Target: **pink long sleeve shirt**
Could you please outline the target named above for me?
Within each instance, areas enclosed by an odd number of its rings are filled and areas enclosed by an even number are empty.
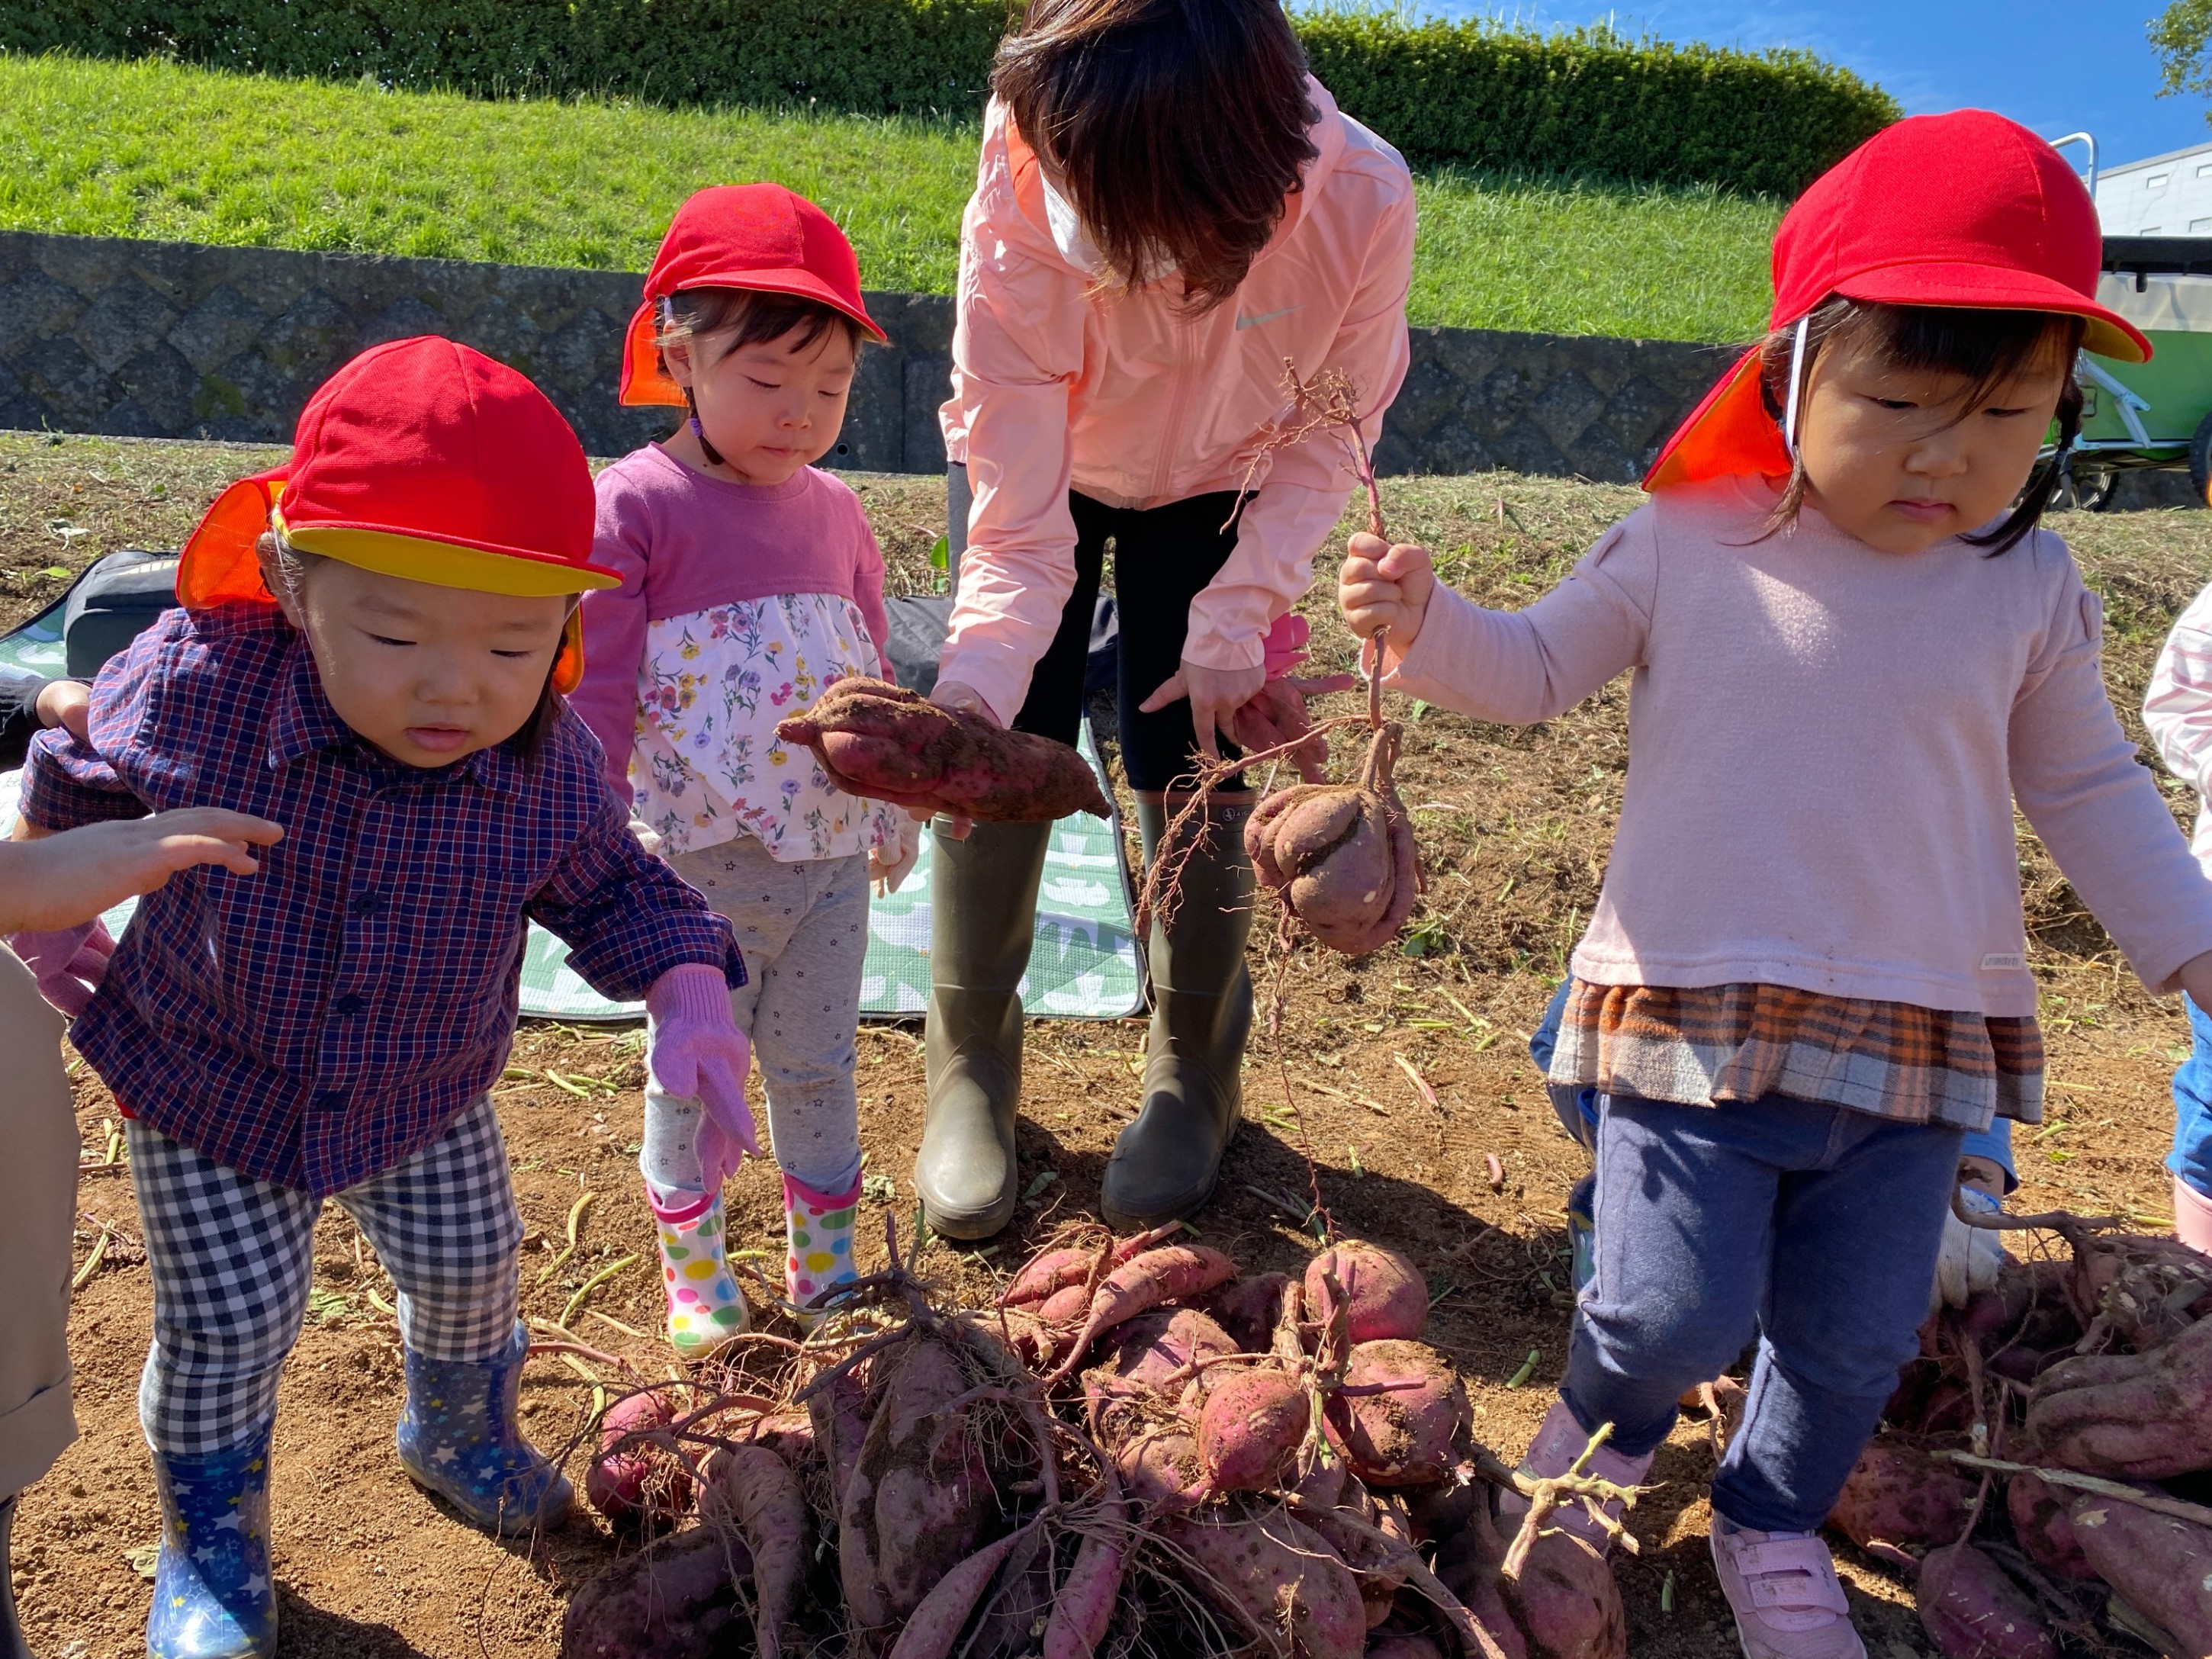
[[[1775,495],[1761,481],[1732,480],[1661,493],[1603,537],[1566,580],[1523,611],[1492,612],[1440,587],[1392,684],[1405,693],[1490,722],[1524,725],[1557,717],[1625,671],[1632,672],[1629,771],[1618,833],[1598,905],[1571,964],[1585,981],[1691,988],[1757,981],[1834,995],[2004,1016],[2033,1015],[2013,809],[2015,800],[2073,884],[2153,991],[2173,991],[2179,966],[2212,946],[2212,886],[2119,726],[2100,678],[2101,612],[2058,536],[2039,531],[2001,557],[1951,538],[1915,556],[1879,553],[1805,510],[1795,529],[1760,538]]]
[[[845,672],[879,672],[887,627],[881,554],[856,495],[842,482],[810,467],[776,486],[746,486],[708,477],[651,444],[613,463],[598,476],[594,560],[621,573],[622,586],[587,594],[583,605],[586,672],[571,702],[606,750],[610,782],[673,851],[691,850],[750,832],[781,859],[843,855],[874,844],[878,832],[802,751],[786,755],[773,735],[776,721],[798,713]]]

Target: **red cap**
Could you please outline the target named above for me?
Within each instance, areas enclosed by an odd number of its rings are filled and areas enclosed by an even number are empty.
[[[1909,307],[2011,309],[2080,315],[2087,319],[2085,349],[2130,363],[2148,360],[2152,346],[2141,331],[2094,300],[2103,252],[2096,209],[2078,177],[2051,146],[2019,125],[1989,112],[1969,110],[1905,119],[1875,135],[1811,185],[1785,216],[1773,242],[1771,330],[1790,327],[1832,295]],[[1644,480],[1646,489],[1730,475],[1786,476],[1792,464],[1781,432],[1762,405],[1756,349],[1739,360],[1674,434]]]
[[[592,563],[596,501],[588,465],[573,429],[527,377],[469,348],[438,337],[417,337],[371,348],[341,368],[315,393],[301,414],[289,463],[231,485],[212,504],[182,549],[178,580],[179,602],[195,609],[230,602],[274,603],[260,572],[254,544],[273,525],[299,550],[385,574],[445,586],[516,595],[558,595],[619,586],[619,573]],[[574,618],[554,676],[557,690],[572,690],[581,671],[580,636]]]
[[[819,206],[779,184],[711,186],[691,196],[678,210],[645,278],[643,302],[632,317],[625,338],[618,401],[625,404],[684,405],[683,392],[662,366],[655,342],[659,303],[678,292],[702,286],[748,289],[813,299],[854,321],[880,344],[889,338],[867,313],[862,297],[857,255],[836,222]]]

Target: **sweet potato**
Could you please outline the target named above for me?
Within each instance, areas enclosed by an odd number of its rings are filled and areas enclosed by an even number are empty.
[[[832,686],[803,714],[779,722],[775,736],[782,743],[809,747],[832,782],[853,793],[902,806],[940,811],[986,823],[1046,822],[1080,811],[1106,818],[1111,811],[1093,769],[1075,749],[1046,738],[1000,728],[980,715],[944,711],[912,691],[871,678],[850,677]]]
[[[1144,1510],[1154,1511],[1188,1507],[1206,1496],[1206,1485],[1194,1434],[1185,1426],[1157,1425],[1140,1429],[1115,1449],[1115,1472],[1128,1498]]]
[[[2038,1378],[2027,1415],[2027,1430],[2050,1462],[2086,1473],[2154,1480],[2212,1467],[2212,1320],[2204,1320],[2149,1353],[2080,1357],[2057,1363]]]
[[[1158,1522],[1162,1538],[1196,1565],[1195,1584],[1218,1608],[1249,1625],[1267,1650],[1291,1659],[1358,1659],[1364,1650],[1366,1625],[1357,1579],[1322,1539],[1301,1522],[1279,1512],[1249,1520],[1170,1516]]]
[[[1377,1632],[1371,1638],[1365,1651],[1366,1659],[1445,1659],[1445,1656],[1434,1639],[1427,1635],[1401,1632]]]
[[[2106,1234],[2087,1237],[2076,1245],[2069,1292],[2084,1324],[2094,1321],[2112,1332],[2126,1347],[2142,1352],[2172,1339],[2189,1325],[2212,1314],[2212,1261],[2170,1237]]]
[[[1300,1381],[1276,1365],[1266,1364],[1218,1371],[1210,1381],[1198,1423],[1198,1452],[1209,1488],[1217,1493],[1263,1490],[1278,1485],[1306,1435],[1310,1421],[1310,1398]]]
[[[1355,1480],[1348,1480],[1340,1504],[1330,1510],[1302,1513],[1301,1518],[1324,1539],[1353,1571],[1358,1580],[1370,1630],[1378,1627],[1390,1616],[1398,1592],[1408,1577],[1413,1557],[1412,1522],[1402,1501],[1392,1494],[1370,1494]]]
[[[1977,1485],[1955,1465],[1936,1460],[1920,1446],[1884,1436],[1869,1442],[1849,1476],[1827,1522],[1863,1549],[1881,1542],[1918,1556],[1933,1548],[1959,1541],[1966,1529]]]
[[[2089,1565],[2137,1613],[2180,1643],[2182,1651],[2191,1655],[2212,1655],[2212,1530],[2116,1499],[2087,1496],[2075,1501],[2069,1513],[2073,1535]]]
[[[1429,1300],[1425,1281],[1409,1260],[1396,1251],[1366,1241],[1349,1240],[1327,1249],[1312,1259],[1304,1275],[1304,1302],[1310,1318],[1326,1326],[1334,1316],[1327,1288],[1331,1274],[1345,1292],[1347,1339],[1353,1343],[1393,1339],[1416,1340],[1424,1334],[1429,1317]]]
[[[1130,1402],[1147,1410],[1173,1405],[1188,1394],[1194,1399],[1198,1378],[1191,1368],[1195,1361],[1215,1358],[1237,1352],[1227,1334],[1207,1315],[1192,1309],[1154,1310],[1116,1328],[1111,1355],[1084,1374],[1085,1391],[1096,1422],[1112,1437],[1120,1437],[1105,1427],[1103,1414]]]
[[[1267,1352],[1274,1331],[1284,1289],[1291,1282],[1285,1274],[1272,1272],[1245,1279],[1238,1279],[1217,1291],[1206,1300],[1206,1310],[1235,1341],[1237,1351],[1249,1352]]]
[[[1458,1488],[1435,1488],[1413,1495],[1416,1510],[1425,1510],[1425,1524],[1431,1528],[1441,1523],[1449,1527],[1436,1554],[1433,1570],[1437,1579],[1454,1595],[1510,1659],[1528,1659],[1528,1640],[1506,1605],[1499,1574],[1507,1546],[1498,1534],[1491,1513],[1492,1487],[1477,1480]],[[1443,1506],[1438,1503],[1439,1495],[1449,1490],[1469,1495]],[[1617,1590],[1611,1600],[1618,1605]]]
[[[1065,1382],[1099,1334],[1166,1302],[1193,1298],[1236,1276],[1237,1264],[1210,1247],[1175,1245],[1148,1250],[1115,1267],[1097,1287],[1085,1322],[1065,1359],[1047,1382],[1050,1388]]]
[[[744,1544],[726,1528],[701,1526],[677,1534],[617,1562],[580,1588],[568,1602],[562,1618],[562,1659],[716,1659],[740,1633],[739,1586],[752,1569]]]
[[[1067,1246],[1044,1251],[1024,1265],[999,1299],[1000,1306],[1023,1306],[1041,1304],[1055,1293],[1071,1286],[1087,1286],[1098,1271],[1103,1247],[1097,1246]]]
[[[806,1403],[814,1440],[827,1471],[830,1500],[824,1513],[826,1521],[835,1525],[842,1516],[843,1500],[869,1427],[870,1411],[862,1366],[841,1373],[811,1395]]]
[[[840,1567],[848,1613],[863,1630],[880,1628],[914,1612],[932,1586],[975,1551],[982,1526],[997,1504],[980,1445],[969,1433],[966,1412],[947,1409],[971,1387],[954,1351],[933,1338],[915,1338],[906,1344],[891,1370],[843,1498],[840,1531]]]
[[[1048,1326],[1065,1326],[1081,1319],[1088,1311],[1092,1293],[1086,1284],[1079,1282],[1064,1285],[1041,1301],[1030,1305],[1038,1321]]]
[[[1944,1659],[2057,1659],[2057,1649],[2033,1601],[1990,1557],[1971,1545],[1960,1543],[1934,1550],[1923,1559],[1916,1585],[1916,1602],[1923,1628]]]
[[[798,1477],[784,1460],[765,1446],[739,1444],[716,1449],[706,1465],[698,1507],[702,1522],[733,1528],[744,1540],[753,1563],[755,1643],[758,1659],[779,1659],[789,1625],[796,1614],[808,1543],[808,1510]]]
[[[1279,893],[1291,913],[1324,945],[1349,955],[1379,950],[1395,938],[1416,901],[1419,880],[1411,823],[1393,781],[1401,732],[1394,722],[1376,732],[1358,781],[1344,784],[1299,784],[1263,799],[1247,819],[1244,841],[1260,884]]]
[[[601,1421],[600,1449],[590,1464],[586,1479],[586,1498],[600,1514],[618,1528],[647,1525],[656,1518],[665,1521],[681,1514],[690,1503],[692,1484],[690,1472],[674,1454],[637,1437],[674,1421],[677,1413],[675,1401],[660,1392],[633,1394],[609,1407]]]
[[[979,1601],[1010,1556],[1035,1536],[1035,1522],[968,1555],[950,1567],[914,1607],[890,1653],[890,1659],[946,1659]]]
[[[1120,1595],[1128,1552],[1128,1507],[1109,1468],[1106,1474],[1107,1486],[1095,1528],[1085,1533],[1051,1610],[1042,1643],[1042,1659],[1091,1659],[1105,1639]]]
[[[1609,1562],[1581,1538],[1561,1529],[1541,1534],[1535,1540],[1517,1580],[1499,1580],[1504,1601],[1525,1635],[1531,1652],[1546,1659],[1625,1659],[1627,1651],[1625,1611]]]
[[[2075,1493],[2061,1492],[2033,1474],[2015,1474],[2009,1479],[2006,1495],[2007,1510],[2021,1549],[2039,1568],[2058,1577],[2088,1581],[2097,1577],[2075,1536],[2069,1511]]]
[[[1465,1389],[1443,1356],[1419,1342],[1394,1340],[1359,1344],[1352,1350],[1340,1385],[1327,1399],[1323,1429],[1329,1441],[1364,1482],[1380,1486],[1419,1486],[1441,1480],[1458,1460],[1457,1442],[1470,1415]]]

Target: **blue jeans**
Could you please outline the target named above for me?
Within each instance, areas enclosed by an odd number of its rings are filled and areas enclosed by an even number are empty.
[[[2166,1168],[2199,1193],[2212,1195],[2212,1017],[2185,996],[2193,1039],[2191,1056],[2177,1069],[2172,1085],[2177,1112],[2175,1134]]]
[[[1616,1447],[1632,1456],[1654,1449],[1673,1428],[1679,1395],[1733,1364],[1754,1334],[1759,1340],[1743,1423],[1711,1487],[1713,1508],[1735,1526],[1768,1531],[1813,1531],[1824,1522],[1917,1345],[1958,1166],[1961,1134],[1955,1127],[1908,1124],[1773,1095],[1753,1103],[1688,1107],[1615,1096],[1602,1098],[1596,1148],[1595,1276],[1578,1300],[1563,1398],[1585,1431],[1611,1421]]]

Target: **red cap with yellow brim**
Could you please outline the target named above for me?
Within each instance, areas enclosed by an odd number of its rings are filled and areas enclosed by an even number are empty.
[[[596,506],[588,465],[568,423],[526,377],[468,348],[437,337],[420,337],[370,349],[339,369],[311,398],[297,425],[294,453],[288,465],[237,482],[217,497],[183,547],[178,580],[179,601],[191,609],[238,602],[273,604],[255,552],[258,538],[273,527],[298,550],[385,574],[449,587],[523,597],[558,596],[619,586],[620,573],[591,562]],[[581,633],[573,615],[554,678],[557,690],[572,690],[581,674]]]

